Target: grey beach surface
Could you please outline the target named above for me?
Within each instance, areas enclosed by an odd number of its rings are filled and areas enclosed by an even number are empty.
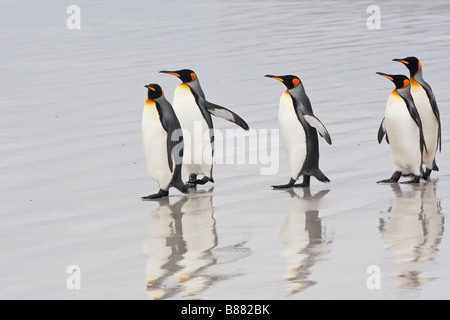
[[[0,64],[1,156],[0,165],[0,299],[433,299],[450,299],[450,241],[448,219],[450,211],[450,91],[449,87],[450,9],[448,1],[309,2],[289,1],[75,1],[80,9],[80,29],[67,28],[69,1],[2,1],[0,5]],[[230,148],[215,156],[214,183],[200,186],[187,197],[174,190],[164,200],[143,202],[139,198],[158,190],[148,174],[142,149],[141,117],[146,95],[145,83],[160,83],[169,102],[180,80],[157,72],[187,68],[196,71],[208,100],[233,110],[247,121],[259,145]],[[440,171],[431,173],[431,181],[413,185],[380,185],[375,182],[392,174],[389,145],[377,143],[377,132],[393,84],[374,73],[408,74],[406,67],[391,60],[413,55],[421,59],[424,79],[432,86],[442,115],[442,152],[436,156]],[[279,97],[285,89],[283,85],[263,77],[267,74],[295,74],[302,80],[317,117],[325,124],[333,140],[331,147],[320,138],[320,168],[332,181],[326,185],[312,178],[310,189],[272,190],[271,185],[288,182],[290,173],[285,151],[277,138],[270,143],[270,132],[276,132]],[[223,134],[216,143],[227,145],[226,130],[237,128],[230,123],[215,117],[215,128]],[[373,4],[380,8],[380,30],[366,25],[373,13],[366,10]],[[77,266],[80,287],[71,290],[72,266]],[[259,149],[275,156],[272,163],[264,162]],[[256,161],[237,162],[238,157],[248,158],[256,153]],[[276,170],[269,175],[261,172],[273,164]]]

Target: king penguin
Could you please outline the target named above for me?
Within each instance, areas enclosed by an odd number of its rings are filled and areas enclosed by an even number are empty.
[[[413,98],[410,92],[410,82],[407,76],[401,75],[392,75],[379,72],[376,73],[390,80],[395,84],[395,88],[388,97],[385,112],[385,116],[381,123],[378,133],[378,142],[381,143],[385,134],[386,140],[390,145],[392,162],[394,167],[394,171],[390,179],[379,181],[377,183],[394,183],[398,182],[402,174],[409,175],[413,175],[413,179],[404,183],[419,183],[423,173],[422,162],[423,153],[426,149],[426,144],[424,138],[422,124],[420,116],[415,106]]]
[[[158,193],[140,198],[143,200],[149,200],[156,199],[168,196],[170,187],[174,187],[183,193],[188,193],[188,190],[182,181],[181,177],[183,150],[183,138],[180,124],[170,103],[165,99],[163,89],[157,84],[150,84],[145,86],[148,90],[148,98],[145,102],[142,118],[142,127],[143,145],[146,161],[150,176],[158,183],[160,189]]]
[[[287,152],[291,171],[291,178],[288,184],[272,186],[274,188],[308,187],[310,184],[310,177],[313,176],[322,182],[331,182],[322,172],[319,168],[319,146],[317,130],[327,143],[331,145],[331,138],[327,130],[320,120],[313,113],[312,106],[301,81],[297,76],[291,75],[280,76],[266,75],[265,77],[273,78],[282,82],[289,89],[283,93],[280,99],[278,115],[278,122],[283,145]],[[294,184],[302,174],[304,181],[300,184]]]
[[[189,175],[189,181],[185,184],[189,187],[194,187],[210,182],[214,182],[212,171],[213,167],[214,143],[213,121],[211,115],[218,116],[236,124],[245,130],[249,129],[248,124],[239,116],[235,113],[225,108],[207,101],[197,76],[195,72],[189,69],[174,71],[159,71],[162,73],[170,74],[179,78],[182,82],[175,90],[172,104],[181,125],[185,139],[185,151],[183,159],[183,165]],[[203,179],[197,179],[197,175],[203,175]]]
[[[439,171],[438,167],[435,160],[437,151],[441,151],[441,127],[440,114],[433,91],[428,83],[422,78],[422,67],[420,61],[415,57],[408,57],[403,59],[393,59],[393,61],[397,61],[403,63],[408,69],[410,73],[410,78],[411,94],[414,100],[415,105],[419,113],[422,123],[425,142],[428,148],[423,155],[423,161],[426,167],[423,179],[428,180],[432,170]]]

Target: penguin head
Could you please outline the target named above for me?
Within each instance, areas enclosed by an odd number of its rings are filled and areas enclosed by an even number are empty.
[[[413,56],[402,59],[393,59],[393,61],[401,62],[402,63],[407,67],[410,72],[410,76],[413,76],[417,74],[417,73],[421,68],[421,64],[419,60],[415,57]]]
[[[280,81],[283,83],[284,83],[288,90],[290,90],[297,87],[300,83],[301,85],[301,81],[297,76],[291,75],[279,76],[269,75],[265,75],[265,77],[267,77],[275,79]]]
[[[395,85],[397,90],[398,89],[402,89],[407,87],[410,83],[409,78],[403,75],[392,75],[380,72],[375,72],[378,74],[387,78],[393,82]]]
[[[160,73],[164,73],[173,75],[177,77],[184,83],[189,83],[197,79],[197,76],[195,72],[189,69],[181,69],[183,70],[173,71],[160,71]]]
[[[157,84],[149,84],[144,86],[148,89],[148,98],[154,100],[161,98],[164,94],[164,92],[162,88]]]

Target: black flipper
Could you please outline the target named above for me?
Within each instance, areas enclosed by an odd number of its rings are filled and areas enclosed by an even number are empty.
[[[384,123],[385,119],[384,117],[380,125],[378,132],[378,141],[380,145],[382,141],[384,136],[386,135],[386,141],[389,145],[389,139],[385,129]]]
[[[320,136],[324,138],[328,144],[332,144],[331,138],[327,130],[321,121],[315,116],[311,114],[303,114],[304,119],[305,119],[308,124],[316,129],[320,135]]]
[[[168,163],[170,170],[173,174],[170,186],[174,187],[184,194],[188,193],[188,190],[182,181],[182,164],[184,145],[183,137],[180,123],[171,105],[167,100],[161,99],[156,104],[162,126],[167,133],[167,140],[166,142]]]
[[[230,110],[223,107],[210,102],[205,99],[200,95],[196,93],[194,89],[190,88],[192,93],[196,100],[198,106],[199,106],[203,116],[207,122],[210,129],[212,129],[213,125],[211,117],[211,113],[215,116],[220,117],[228,121],[232,122],[236,124],[245,130],[249,130],[248,124],[238,115]]]
[[[298,98],[291,95],[293,102],[296,114],[299,121],[302,122],[302,119],[319,132],[320,136],[326,140],[328,144],[332,144],[331,138],[327,130],[323,124],[313,113],[311,104],[308,97],[305,93]]]
[[[406,92],[402,92],[401,96],[405,102],[411,117],[417,125],[419,129],[419,133],[420,145],[421,152],[422,154],[424,150],[427,151],[427,147],[425,141],[423,132],[423,128],[420,116],[415,106],[413,98],[409,92],[410,91]]]
[[[209,102],[205,100],[201,101],[201,103],[203,103],[206,110],[213,115],[217,117],[220,117],[226,120],[236,124],[245,130],[249,130],[249,127],[247,123],[238,115],[232,111],[228,109],[218,105]]]
[[[156,105],[160,118],[161,123],[164,129],[167,133],[167,155],[169,167],[172,173],[174,168],[173,160],[175,160],[175,165],[181,165],[183,156],[183,151],[184,145],[182,133],[181,126],[177,117],[172,107],[168,101],[164,99],[165,100],[158,101]]]
[[[424,80],[422,79],[417,79],[416,81],[422,86],[426,93],[428,97],[434,114],[438,122],[438,144],[439,150],[441,153],[441,147],[442,143],[441,139],[441,125],[440,114],[435,97],[430,85]]]
[[[212,156],[214,156],[214,140],[213,123],[211,115],[206,109],[202,101],[206,101],[203,97],[198,94],[193,88],[189,87],[191,92],[193,95],[199,108],[201,113],[207,124],[209,128],[210,141],[212,150]]]

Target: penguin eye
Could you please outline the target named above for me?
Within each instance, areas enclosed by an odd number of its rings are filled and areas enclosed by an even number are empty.
[[[294,85],[294,87],[298,86],[298,85],[300,82],[300,80],[296,78],[295,77],[292,81]]]
[[[192,80],[190,81],[194,81],[196,79],[196,75],[193,71],[191,74],[191,78]]]

